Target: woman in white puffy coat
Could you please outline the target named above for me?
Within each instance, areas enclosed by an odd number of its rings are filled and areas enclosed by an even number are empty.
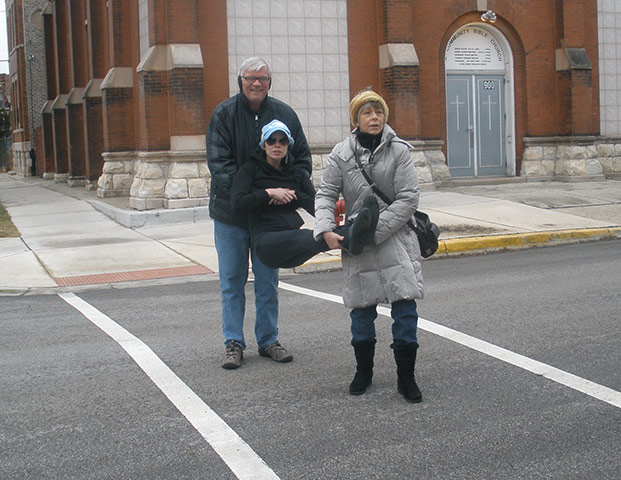
[[[380,205],[380,213],[373,243],[366,246],[361,254],[353,256],[344,251],[342,257],[344,284],[342,293],[345,306],[350,307],[352,342],[357,364],[355,376],[349,388],[350,394],[362,394],[371,385],[376,338],[375,331],[376,308],[379,303],[391,303],[393,341],[392,346],[397,367],[399,392],[410,402],[417,403],[422,401],[422,395],[414,379],[414,369],[418,344],[416,299],[424,298],[420,249],[416,234],[407,224],[417,209],[419,197],[418,178],[410,152],[410,145],[398,137],[392,128],[386,124],[389,109],[382,97],[373,91],[363,91],[354,97],[350,104],[350,114],[355,130],[332,150],[315,201],[315,239],[323,238],[331,248],[341,248],[339,242],[343,238],[334,232],[336,203],[341,193],[345,201],[347,218],[355,218],[367,196],[375,194],[356,163],[356,156],[373,183],[393,202],[388,205],[378,198]]]

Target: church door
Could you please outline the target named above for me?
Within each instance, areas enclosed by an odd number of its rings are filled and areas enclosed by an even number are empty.
[[[446,66],[446,101],[447,147],[448,166],[452,177],[498,176],[507,174],[507,118],[505,110],[505,89],[504,56],[499,44],[490,32],[478,26],[470,26],[455,34],[449,42],[447,49]]]

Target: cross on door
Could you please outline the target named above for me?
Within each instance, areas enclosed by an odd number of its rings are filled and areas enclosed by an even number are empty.
[[[456,107],[456,130],[460,132],[460,105],[465,105],[465,102],[460,102],[459,99],[459,95],[456,95],[456,99],[454,102],[450,102],[451,105],[455,105]]]
[[[492,105],[497,105],[497,102],[492,102],[491,97],[492,96],[488,94],[488,100],[481,103],[488,106],[488,128],[491,132],[492,128],[492,113],[491,109]]]

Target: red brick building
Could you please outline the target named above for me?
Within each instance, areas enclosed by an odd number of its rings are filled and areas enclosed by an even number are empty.
[[[41,11],[46,67],[46,101],[40,112],[40,143],[35,145],[39,175],[53,175],[56,180],[96,188],[100,196],[129,195],[132,208],[143,209],[205,205],[208,196],[204,136],[210,113],[219,102],[237,91],[236,72],[240,61],[255,54],[267,59],[273,70],[273,95],[291,104],[297,110],[314,152],[315,170],[319,175],[326,153],[349,129],[347,108],[350,97],[368,85],[383,94],[390,108],[390,125],[414,145],[413,156],[423,183],[437,185],[456,177],[525,176],[540,178],[601,177],[621,171],[621,165],[612,160],[618,139],[600,136],[600,105],[598,59],[598,13],[596,0],[443,0],[114,0],[50,0]],[[19,30],[17,8],[29,0],[8,0],[16,14],[8,19]],[[24,96],[13,95],[14,110],[24,117]]]

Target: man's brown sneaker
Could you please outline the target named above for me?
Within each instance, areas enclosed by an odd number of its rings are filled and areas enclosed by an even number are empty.
[[[269,345],[258,349],[260,356],[272,358],[275,361],[284,363],[292,361],[293,355],[288,352],[288,351],[277,341]]]
[[[226,346],[225,357],[221,363],[222,368],[227,369],[235,369],[240,367],[242,362],[243,356],[243,350],[241,346],[235,342],[231,340]]]

